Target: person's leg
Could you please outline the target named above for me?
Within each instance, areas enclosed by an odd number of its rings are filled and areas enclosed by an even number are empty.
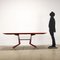
[[[55,41],[54,32],[50,32],[50,33],[52,40],[52,46],[47,47],[49,48],[57,48],[56,45]]]
[[[54,32],[50,32],[50,33],[52,40],[52,46],[54,46],[55,48],[56,44],[55,41]]]

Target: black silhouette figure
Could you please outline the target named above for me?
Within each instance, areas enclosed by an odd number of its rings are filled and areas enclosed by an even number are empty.
[[[55,13],[53,11],[50,13],[50,17],[49,26],[49,30],[52,40],[52,46],[47,47],[50,48],[56,48],[56,44],[54,34],[55,31],[56,33],[55,24],[55,18],[54,20]]]

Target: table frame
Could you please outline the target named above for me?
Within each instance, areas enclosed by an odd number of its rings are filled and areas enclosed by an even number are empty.
[[[16,35],[18,38],[18,44],[17,44],[14,46],[12,47],[15,48],[21,44],[21,40],[30,40],[29,43],[29,44],[35,48],[37,48],[37,46],[33,44],[32,43],[32,36],[36,34],[46,34],[46,32],[42,32],[36,33],[37,32],[33,33],[5,33],[3,34],[10,35]],[[20,36],[18,36],[24,34],[22,35],[26,34],[30,34],[30,39],[20,39]]]

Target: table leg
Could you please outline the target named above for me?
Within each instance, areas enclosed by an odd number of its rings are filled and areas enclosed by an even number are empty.
[[[32,36],[31,34],[29,44],[36,48],[38,48],[36,46],[31,43],[32,37]]]
[[[18,44],[12,47],[15,48],[19,45],[21,44],[19,34],[18,37]]]

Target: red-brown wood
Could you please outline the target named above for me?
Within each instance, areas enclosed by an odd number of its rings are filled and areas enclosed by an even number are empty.
[[[22,34],[33,34],[31,35],[36,34],[46,34],[46,32],[35,32],[27,33],[23,32],[25,33],[21,32],[23,33],[2,33],[5,34],[10,34],[8,35],[13,34],[17,34],[15,35]]]
[[[18,36],[18,44],[17,45],[13,46],[13,48],[16,48],[19,45],[21,44],[20,40],[22,40],[22,39],[20,39],[20,36],[19,36],[20,34],[30,34],[31,35],[29,40],[30,40],[29,43],[30,45],[32,45],[33,47],[37,48],[35,45],[32,44],[31,41],[32,40],[32,36],[36,34],[46,34],[46,32],[32,32],[32,33],[3,33],[7,35],[17,35]],[[23,39],[23,40],[26,40],[26,39]],[[28,39],[27,40],[28,40]]]

